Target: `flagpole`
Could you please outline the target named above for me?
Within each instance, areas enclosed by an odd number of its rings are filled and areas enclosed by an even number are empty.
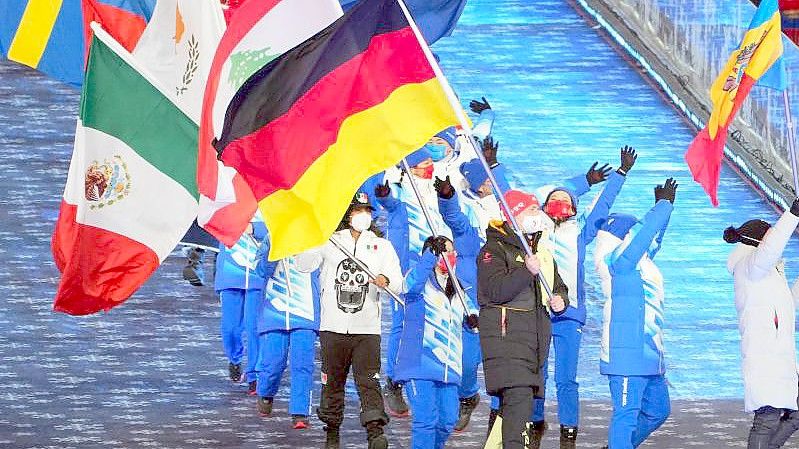
[[[435,227],[426,204],[418,187],[406,159],[404,157],[401,161],[402,166],[411,184],[413,190],[422,210],[423,214],[434,237],[439,235]],[[469,315],[469,309],[465,303],[464,294],[456,275],[454,268],[447,257],[442,257],[448,270],[448,274],[452,281],[453,287],[464,309],[465,314]]]
[[[363,271],[374,281],[377,277],[368,267],[365,263],[355,257],[355,255],[346,248],[331,235],[329,241],[346,256],[350,259]],[[405,306],[405,302],[399,298],[399,296],[391,290],[387,288],[382,289],[389,294],[393,299],[404,307]]]
[[[797,165],[796,144],[796,134],[791,112],[788,90],[787,87],[783,92],[783,97],[785,113],[788,131],[788,148],[793,176],[794,186],[794,195],[799,197],[799,166]]]
[[[436,77],[457,117],[460,124],[470,144],[474,149],[483,167],[486,172],[501,205],[504,209],[514,231],[522,242],[523,248],[528,256],[533,256],[532,250],[514,216],[500,189],[496,179],[482,152],[475,146],[474,137],[467,117],[454,92],[416,24],[403,0],[396,0],[400,6],[421,47],[424,54],[432,68]],[[553,296],[550,287],[543,276],[538,276],[540,283],[551,300]]]

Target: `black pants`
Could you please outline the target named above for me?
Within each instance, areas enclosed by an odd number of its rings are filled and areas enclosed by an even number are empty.
[[[755,411],[753,423],[749,436],[748,445],[748,449],[774,449],[782,447],[787,441],[799,428],[799,411],[779,409],[769,406],[765,406]],[[799,396],[796,401],[799,403]]]
[[[320,335],[322,366],[322,390],[320,404],[317,413],[320,420],[332,428],[338,428],[342,424],[345,401],[345,384],[351,366],[360,398],[361,405],[360,422],[364,426],[373,421],[385,426],[388,422],[388,417],[385,412],[379,380],[380,364],[380,335],[359,334],[353,335],[322,331]]]
[[[531,412],[533,405],[534,394],[533,387],[513,387],[504,389],[500,391],[500,414],[502,417],[502,437],[503,449],[521,449],[525,448],[525,438],[523,434],[526,430],[526,426],[530,419]]]
[[[782,447],[791,436],[799,427],[799,411],[788,411],[767,406],[761,408],[756,411],[752,427],[749,434],[748,449],[774,449]]]

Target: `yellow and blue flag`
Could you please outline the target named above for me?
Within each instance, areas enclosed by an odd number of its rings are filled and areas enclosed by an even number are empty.
[[[96,21],[130,52],[140,37],[155,7],[155,0],[15,0],[3,2],[3,8],[0,12],[0,55],[38,70],[58,80],[77,87],[81,86],[84,74],[85,57],[91,37],[89,22]]]
[[[714,206],[718,206],[717,194],[721,161],[727,136],[727,129],[752,88],[755,84],[783,91],[787,86],[787,76],[782,55],[783,49],[780,12],[777,0],[763,0],[750,23],[749,28],[737,49],[733,51],[724,68],[711,87],[710,92],[713,108],[707,126],[696,136],[684,156],[695,180],[702,185]]]
[[[31,0],[27,1],[4,1],[3,9],[0,13],[0,53],[7,58],[38,70],[52,77],[74,86],[80,86],[83,79],[84,53],[84,44],[83,21],[80,0]]]

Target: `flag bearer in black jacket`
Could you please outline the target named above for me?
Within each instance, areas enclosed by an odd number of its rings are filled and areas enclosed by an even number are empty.
[[[502,441],[504,449],[517,449],[537,447],[533,431],[528,424],[533,398],[544,394],[543,366],[548,356],[551,334],[550,314],[558,315],[564,312],[568,304],[568,289],[560,277],[548,244],[548,234],[554,226],[542,211],[535,196],[511,189],[504,195],[533,252],[533,256],[526,255],[521,241],[508,222],[493,222],[487,231],[487,241],[478,255],[478,301],[480,305],[480,336],[487,393],[499,397],[502,420]],[[551,300],[538,280],[543,275],[553,294]]]

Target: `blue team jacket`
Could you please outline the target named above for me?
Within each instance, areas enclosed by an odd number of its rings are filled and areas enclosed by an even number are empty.
[[[309,273],[304,273],[297,270],[294,258],[290,257],[277,261],[268,261],[269,243],[267,236],[263,242],[259,250],[256,272],[266,280],[264,288],[264,300],[258,324],[258,332],[262,333],[276,330],[285,331],[304,329],[318,331],[320,323],[320,301],[319,270]]]
[[[433,270],[438,258],[430,252],[426,252],[411,271],[406,278],[407,292],[405,296],[406,303],[403,328],[396,362],[394,379],[398,381],[407,381],[411,379],[420,379],[460,385],[462,373],[462,329],[464,310],[459,300],[455,297],[450,301],[445,294]]]
[[[556,227],[553,237],[553,254],[558,267],[558,271],[568,288],[570,297],[569,306],[564,314],[551,317],[553,321],[570,319],[585,324],[587,313],[585,303],[585,258],[587,247],[595,238],[601,226],[607,218],[611,208],[625,181],[626,177],[614,172],[609,177],[602,191],[594,204],[577,217],[569,220]],[[584,190],[580,187],[577,192],[587,191],[587,181],[582,177]],[[577,185],[578,178],[572,178],[571,186]]]
[[[605,258],[611,278],[611,293],[610,306],[606,303],[600,370],[603,375],[633,375],[640,376],[665,374],[663,343],[663,277],[649,256],[649,250],[653,242],[668,223],[673,207],[668,200],[660,200],[647,214],[642,222],[631,229],[634,237],[627,239]]]
[[[257,254],[259,243],[265,236],[267,231],[263,221],[253,221],[253,236],[245,233],[233,247],[228,248],[221,244],[219,253],[216,262],[216,271],[214,283],[214,288],[218,292],[224,289],[262,289],[264,285],[264,278],[254,273],[257,262]]]

